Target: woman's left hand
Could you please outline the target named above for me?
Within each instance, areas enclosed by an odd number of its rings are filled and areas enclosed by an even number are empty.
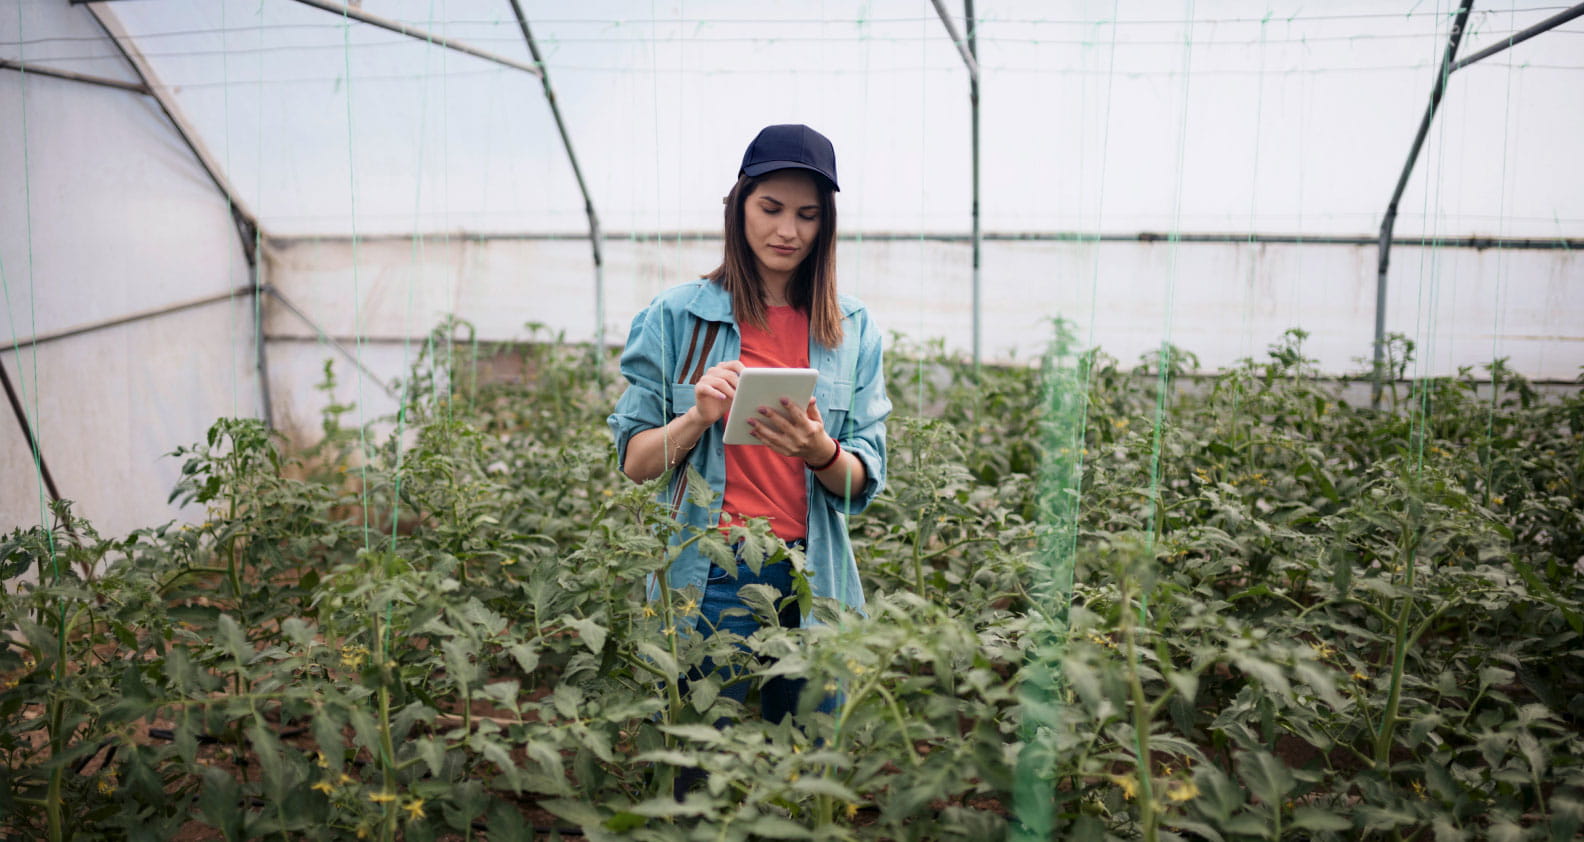
[[[835,448],[834,440],[826,433],[815,399],[811,396],[805,409],[800,410],[785,398],[775,407],[759,406],[755,417],[748,420],[753,436],[781,455],[796,457],[808,464],[819,465],[828,462]]]

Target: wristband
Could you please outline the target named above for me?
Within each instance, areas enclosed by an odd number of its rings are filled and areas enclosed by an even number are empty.
[[[840,444],[838,440],[832,438],[831,440],[835,446],[835,450],[829,460],[818,466],[809,465],[805,463],[808,468],[816,473],[829,468],[838,460],[842,452]]]

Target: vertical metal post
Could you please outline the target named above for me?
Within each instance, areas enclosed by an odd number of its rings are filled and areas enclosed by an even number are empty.
[[[51,501],[58,501],[61,497],[30,425],[25,411],[14,389],[2,359],[0,359],[0,382],[18,424],[24,435],[29,453],[35,457]],[[20,351],[15,357],[20,365]]]
[[[263,309],[265,289],[262,280],[262,259],[261,250],[256,247],[254,253],[255,258],[250,265],[253,291],[252,302],[256,316],[255,321],[255,339],[257,372],[260,382],[261,404],[261,414],[266,430],[273,430],[273,409],[266,349],[266,336],[264,326]]]
[[[509,0],[535,64],[548,103],[584,201],[587,215],[595,269],[595,317],[596,321],[595,340],[596,347],[602,354],[605,344],[605,303],[603,269],[602,234],[598,217],[583,175],[580,168],[542,58],[519,0]]]
[[[1373,355],[1373,382],[1371,392],[1371,407],[1378,410],[1384,381],[1384,341],[1388,267],[1395,223],[1399,204],[1440,102],[1444,96],[1447,80],[1453,69],[1453,61],[1473,5],[1473,0],[1468,0],[1459,10],[1453,24],[1445,54],[1438,69],[1429,104],[1412,145],[1408,157],[1390,200],[1380,228],[1378,248],[1379,253]]]
[[[980,364],[982,349],[982,297],[981,274],[982,239],[980,204],[980,98],[976,43],[976,25],[973,0],[964,0],[968,51],[974,62],[974,71],[970,76],[972,183],[972,310],[973,358],[976,372]]]
[[[981,307],[980,270],[982,237],[979,209],[979,68],[977,64],[975,22],[972,0],[964,0],[968,35],[966,39],[960,36],[942,0],[931,0],[948,34],[952,39],[969,73],[971,114],[972,224],[973,264],[972,287],[972,338],[973,358],[976,372],[980,363],[981,347]]]

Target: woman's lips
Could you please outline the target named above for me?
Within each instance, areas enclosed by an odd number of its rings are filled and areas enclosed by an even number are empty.
[[[769,247],[776,252],[784,256],[789,256],[797,252],[797,248],[792,246],[784,246],[771,244]]]

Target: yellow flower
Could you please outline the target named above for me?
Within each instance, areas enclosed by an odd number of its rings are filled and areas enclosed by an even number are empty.
[[[788,774],[788,782],[795,782],[799,779],[800,775],[798,772],[794,771]]]
[[[642,607],[642,616],[649,618],[656,616],[656,612],[651,604],[647,603]]]
[[[378,792],[376,793],[369,793],[367,797],[371,802],[379,804],[391,803],[397,800],[397,795],[386,792]]]
[[[1132,776],[1112,776],[1112,781],[1123,789],[1124,797],[1131,800],[1137,798],[1138,788],[1138,780]]]
[[[357,839],[365,839],[369,838],[369,829],[363,825],[359,825],[356,832]]]
[[[420,819],[425,817],[425,813],[423,809],[424,801],[420,798],[416,798],[401,807],[408,813],[408,821]]]
[[[1311,642],[1310,646],[1317,656],[1322,659],[1328,659],[1336,653],[1336,650],[1328,644],[1323,642]]]
[[[859,806],[855,803],[848,803],[845,809],[845,813],[848,820],[854,819],[859,811]]]
[[[1491,497],[1491,503],[1496,506],[1500,506],[1504,504],[1505,500],[1504,496],[1497,495]]]
[[[340,657],[340,662],[343,667],[355,670],[360,668],[369,652],[367,648],[363,646],[353,646],[345,650]]]
[[[1413,791],[1419,798],[1424,799],[1425,797],[1425,786],[1421,781],[1415,780],[1410,784]]]
[[[610,489],[604,489],[602,493],[606,497],[614,497],[614,492]]]
[[[329,795],[333,793],[333,786],[329,783],[325,781],[319,781],[311,786],[311,789],[322,792],[326,795]]]
[[[328,768],[329,766],[328,761],[324,754],[316,751],[315,758],[316,765],[320,768]]]
[[[347,785],[355,783],[356,779],[344,772],[339,775],[337,783],[341,785]]]
[[[1169,800],[1175,802],[1185,802],[1191,800],[1199,795],[1199,791],[1195,783],[1190,779],[1175,779],[1168,784],[1166,795]]]
[[[1369,676],[1361,671],[1355,670],[1350,676],[1353,680],[1362,682],[1368,680]]]
[[[697,603],[691,596],[677,607],[683,616],[689,616],[695,612],[697,608]]]
[[[101,777],[97,782],[97,788],[100,794],[107,795],[113,795],[115,791],[115,781],[113,777]]]

